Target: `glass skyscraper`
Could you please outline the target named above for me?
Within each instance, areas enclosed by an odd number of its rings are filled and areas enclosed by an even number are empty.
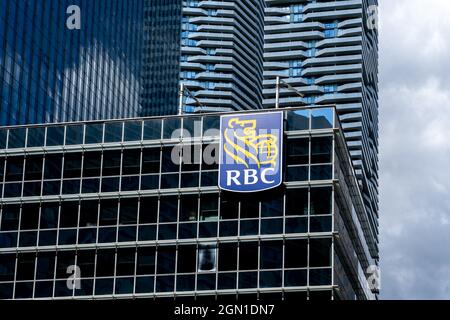
[[[264,96],[263,108],[272,108],[275,104],[275,88],[277,75],[305,96],[301,98],[297,93],[282,86],[279,103],[280,107],[305,105],[335,104],[337,108],[364,199],[370,218],[370,233],[378,240],[378,52],[378,34],[375,26],[370,23],[370,7],[378,4],[378,0],[341,0],[337,1],[321,0],[266,0]],[[374,257],[378,257],[378,248],[376,244],[371,251]]]
[[[177,114],[179,106],[179,85],[182,81],[191,94],[187,94],[183,103],[184,112],[254,109],[261,109],[262,97],[264,26],[264,0],[234,0],[218,2],[191,0],[73,0],[35,0],[25,1],[3,0],[0,10],[0,92],[1,102],[0,125],[55,122],[119,118],[123,117]],[[72,6],[77,6],[80,22],[78,28],[69,28],[67,22],[72,18]]]
[[[143,44],[144,13],[142,0],[30,0],[24,1],[2,0],[0,7],[0,125],[102,119],[137,116],[139,109]],[[70,25],[72,18],[79,18],[80,24],[74,28]],[[72,10],[73,6],[79,8],[78,12]]]
[[[370,269],[378,265],[378,176],[377,31],[368,26],[366,12],[377,0],[229,0],[219,1],[185,0],[3,0],[0,9],[0,228],[0,299],[135,298],[163,298],[203,296],[213,299],[376,299],[377,289],[369,285]],[[282,85],[279,100],[284,119],[283,184],[275,190],[244,195],[221,190],[218,185],[218,164],[204,162],[203,154],[219,144],[220,110],[243,116],[253,109],[272,109],[275,105],[275,85],[277,76],[305,95],[301,96]],[[194,163],[173,163],[173,149],[180,144],[187,147]],[[67,27],[68,8],[74,5],[80,8],[80,29]],[[69,271],[79,269],[80,286],[68,287]],[[183,100],[179,100],[180,82],[185,88]],[[263,115],[271,110],[256,110]]]
[[[264,23],[264,10],[265,4],[263,0],[231,0],[218,2],[194,0],[173,0],[169,1],[150,1],[147,13],[150,20],[149,46],[151,51],[145,51],[146,60],[144,64],[145,73],[142,106],[142,116],[176,114],[179,108],[178,92],[180,82],[185,85],[186,90],[181,111],[188,113],[214,111],[223,111],[253,109],[260,109],[262,101]],[[154,32],[161,36],[155,38],[150,35]]]
[[[181,49],[180,45],[181,37],[182,0],[145,0],[144,4],[145,16],[143,65],[142,76],[141,115],[172,115],[178,113],[179,89],[180,59]]]

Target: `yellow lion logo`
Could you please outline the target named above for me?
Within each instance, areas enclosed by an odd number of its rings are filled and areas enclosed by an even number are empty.
[[[249,160],[253,160],[257,164],[259,169],[263,165],[269,164],[275,168],[279,151],[278,146],[278,139],[276,135],[270,134],[265,134],[257,135],[256,132],[257,120],[241,120],[238,118],[233,118],[228,121],[228,126],[224,132],[224,138],[226,142],[224,145],[224,149],[225,153],[238,163],[245,165],[248,170],[249,166]],[[240,146],[235,142],[241,141]]]

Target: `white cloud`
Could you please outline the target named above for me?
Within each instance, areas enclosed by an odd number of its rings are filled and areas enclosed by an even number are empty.
[[[413,299],[450,299],[450,247],[446,245],[450,240],[450,142],[450,52],[449,48],[450,24],[447,14],[450,10],[450,0],[428,0],[425,5],[423,0],[380,0],[381,19],[380,44],[380,177],[381,258],[383,281],[382,298]]]

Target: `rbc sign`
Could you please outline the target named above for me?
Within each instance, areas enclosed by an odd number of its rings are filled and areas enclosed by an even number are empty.
[[[283,112],[270,112],[264,113],[226,115],[221,117],[221,130],[219,177],[219,187],[223,190],[235,192],[256,192],[271,189],[279,186],[282,182]]]

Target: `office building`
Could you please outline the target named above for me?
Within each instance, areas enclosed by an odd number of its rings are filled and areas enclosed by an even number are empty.
[[[142,0],[29,0],[25,1],[3,0],[0,9],[0,125],[27,124],[130,117],[138,115],[141,90],[141,76],[143,41],[144,12]]]
[[[224,191],[218,188],[220,135],[221,115],[217,113],[109,121],[7,127],[0,129],[0,179],[1,183],[0,242],[0,299],[48,299],[139,298],[216,299],[220,301],[253,300],[376,299],[368,280],[368,268],[377,264],[370,252],[376,248],[376,240],[370,230],[370,221],[346,145],[343,132],[334,107],[316,108],[288,108],[282,111],[283,123],[280,137],[284,151],[279,153],[283,176],[281,185],[269,191],[246,193]],[[263,118],[281,111],[260,111],[250,115],[246,112],[232,113],[233,121],[251,118],[257,114]]]
[[[144,2],[144,9],[145,15],[144,22],[144,46],[142,72],[142,86],[140,115],[173,115],[178,113],[179,96],[181,41],[182,0],[140,0]]]
[[[264,26],[264,0],[239,1],[235,0],[218,2],[190,0],[100,0],[96,1],[82,0],[40,0],[22,1],[4,0],[0,10],[0,99],[0,125],[7,125],[124,118],[138,116],[178,114],[179,105],[178,95],[180,82],[186,85],[186,98],[182,105],[185,112],[261,109],[262,97]]]
[[[187,95],[183,105],[183,112],[229,111],[234,110],[260,109],[262,101],[264,26],[264,10],[265,4],[263,0],[233,0],[216,2],[210,1],[189,0],[183,2],[183,9],[181,39],[180,80],[193,95]]]
[[[281,107],[308,105],[334,104],[337,108],[353,163],[370,219],[370,230],[374,237],[378,239],[378,75],[378,33],[369,15],[374,13],[370,6],[377,6],[377,0],[342,0],[338,1],[282,0],[266,0],[264,99],[264,108],[272,108],[275,104],[276,90],[276,77],[280,77],[283,81],[302,93],[304,97],[282,85],[279,102]],[[371,252],[374,258],[378,257],[378,248]]]

